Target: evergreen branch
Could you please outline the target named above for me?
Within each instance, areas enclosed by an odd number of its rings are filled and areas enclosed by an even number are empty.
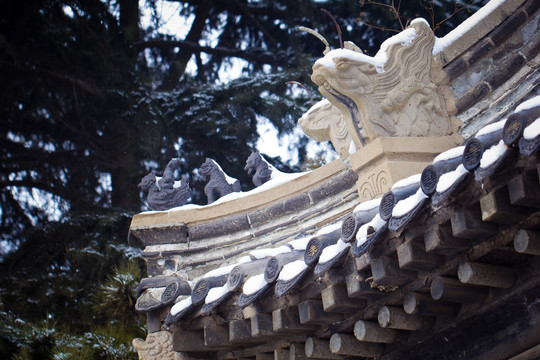
[[[242,50],[231,49],[222,47],[216,47],[202,46],[196,43],[182,40],[164,40],[154,39],[135,43],[133,47],[139,51],[148,48],[154,48],[167,49],[177,47],[188,49],[192,51],[201,52],[213,55],[218,55],[228,57],[234,57],[244,59],[251,62],[273,65],[274,66],[286,66],[286,63],[278,60],[272,56],[258,55]]]
[[[105,99],[105,94],[95,85],[87,82],[81,79],[71,76],[48,70],[34,69],[23,67],[4,61],[2,64],[22,73],[33,73],[52,78],[71,85],[75,86],[85,92],[98,97],[101,99]]]
[[[314,105],[314,101],[310,91],[302,84],[300,82],[296,81],[287,81],[286,84],[295,84],[300,86],[301,87],[306,91],[310,98],[312,106]]]
[[[31,189],[37,189],[45,191],[53,195],[59,196],[63,199],[70,199],[68,190],[64,188],[60,189],[49,182],[45,181],[25,180],[7,180],[3,181],[0,181],[0,188],[15,187],[19,187]]]
[[[259,30],[265,35],[275,48],[278,48],[278,44],[277,42],[273,37],[260,23],[253,15],[249,10],[249,9],[242,4],[241,4],[239,0],[233,0],[242,13],[251,21],[252,21]]]

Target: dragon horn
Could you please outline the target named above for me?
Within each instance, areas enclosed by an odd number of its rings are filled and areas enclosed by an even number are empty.
[[[303,26],[300,26],[299,29],[303,31],[307,32],[315,36],[321,41],[323,42],[326,47],[323,53],[324,54],[325,54],[330,51],[330,47],[328,41],[320,34],[314,30]]]

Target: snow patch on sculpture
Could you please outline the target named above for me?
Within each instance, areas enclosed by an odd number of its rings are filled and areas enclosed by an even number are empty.
[[[388,59],[387,52],[388,48],[392,45],[401,43],[402,46],[410,46],[417,36],[416,30],[413,28],[408,28],[384,41],[381,45],[380,49],[374,57],[369,56],[349,49],[336,49],[329,52],[322,58],[317,60],[315,63],[332,69],[337,66],[333,59],[342,58],[346,58],[355,61],[368,63],[373,65],[376,69],[378,73],[382,73],[385,71],[384,67]]]

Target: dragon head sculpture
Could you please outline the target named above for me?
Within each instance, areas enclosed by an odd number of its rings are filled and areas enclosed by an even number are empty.
[[[349,132],[358,147],[364,146],[376,137],[383,136],[443,136],[452,134],[456,127],[448,114],[441,90],[430,78],[430,73],[433,56],[434,35],[426,21],[420,19],[412,22],[410,27],[385,41],[377,54],[373,57],[365,55],[355,45],[330,51],[322,58],[316,61],[313,67],[312,79],[319,87],[320,92],[336,107],[342,111]]]

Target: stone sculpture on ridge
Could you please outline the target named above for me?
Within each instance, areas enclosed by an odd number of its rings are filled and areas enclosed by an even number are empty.
[[[186,180],[176,181],[174,173],[180,166],[180,158],[173,158],[167,165],[161,178],[156,177],[155,173],[151,172],[144,177],[138,185],[141,190],[148,193],[146,201],[151,209],[161,211],[184,205],[191,196],[189,185]]]
[[[207,158],[206,160],[199,169],[200,174],[208,181],[204,189],[204,191],[208,200],[208,204],[210,204],[222,197],[233,192],[240,192],[241,190],[240,182],[236,179],[229,177],[213,159]]]
[[[347,157],[352,138],[348,130],[347,124],[341,110],[332,104],[326,98],[315,105],[298,120],[298,122],[305,134],[317,141],[330,141],[341,157]]]
[[[331,140],[337,151],[343,156],[352,139],[357,149],[364,146],[377,137],[399,137],[444,136],[453,134],[457,128],[457,120],[449,115],[441,88],[432,81],[430,74],[433,61],[432,51],[435,39],[434,34],[426,21],[415,20],[412,25],[401,33],[383,43],[379,52],[375,57],[366,56],[356,47],[350,45],[343,49],[332,50],[314,64],[312,79],[319,87],[321,94],[325,96],[332,105],[341,111],[341,116],[327,104],[319,109],[314,109],[305,114],[300,123],[305,133],[316,139]],[[322,118],[321,113],[328,114]]]
[[[253,175],[252,180],[255,186],[260,186],[270,180],[272,175],[272,170],[269,165],[265,160],[260,154],[259,152],[253,152],[248,158],[244,170],[247,171],[248,175]]]

